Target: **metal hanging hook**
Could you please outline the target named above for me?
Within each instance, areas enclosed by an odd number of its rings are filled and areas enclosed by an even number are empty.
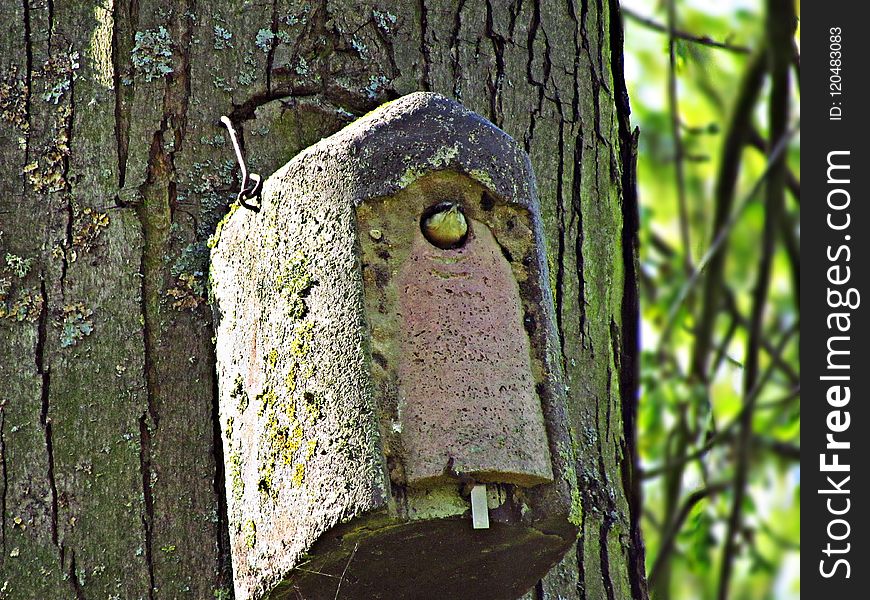
[[[227,128],[236,154],[237,160],[241,170],[242,179],[241,184],[241,188],[237,196],[238,202],[243,206],[255,212],[259,212],[260,205],[248,203],[247,200],[253,199],[259,197],[262,185],[262,179],[260,175],[253,173],[249,174],[237,139],[236,133],[231,120],[226,116],[221,116],[220,120]],[[252,182],[249,187],[249,179]]]

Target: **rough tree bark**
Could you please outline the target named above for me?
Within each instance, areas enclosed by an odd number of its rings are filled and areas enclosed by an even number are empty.
[[[226,113],[240,123],[249,163],[265,177],[303,148],[388,99],[419,89],[451,95],[506,130],[531,154],[542,203],[577,450],[584,519],[576,550],[529,594],[529,598],[646,598],[634,442],[636,343],[636,209],[633,180],[634,144],[622,71],[622,30],[616,0],[513,1],[425,0],[398,3],[339,0],[258,2],[10,0],[0,3],[5,29],[0,39],[0,284],[0,598],[226,598],[230,595],[220,439],[216,431],[212,331],[206,297],[207,239],[234,196],[235,160],[217,118]]]

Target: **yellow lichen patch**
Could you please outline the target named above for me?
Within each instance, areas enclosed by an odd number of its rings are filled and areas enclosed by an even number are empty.
[[[274,369],[277,363],[278,357],[278,351],[273,348],[267,355],[266,359],[266,363],[269,368]]]
[[[287,410],[286,419],[279,419],[277,412],[273,410],[268,413],[266,421],[266,439],[272,455],[276,458],[280,458],[284,465],[292,465],[295,452],[302,446],[303,438],[303,431],[301,426],[295,418],[295,411]]]
[[[285,384],[288,390],[291,392],[295,391],[296,387],[296,370],[295,365],[292,365],[285,378]]]
[[[288,357],[286,364],[287,372],[284,378],[285,386],[290,393],[295,392],[298,386],[314,376],[314,365],[306,360],[313,340],[314,321],[304,321],[293,326],[293,335],[290,341]]]
[[[310,349],[310,345],[313,339],[313,330],[314,324],[311,320],[294,326],[294,334],[290,344],[290,350],[291,354],[294,358],[301,359],[307,356]]]
[[[279,273],[275,279],[275,286],[288,305],[289,316],[294,319],[303,318],[307,309],[304,299],[313,284],[313,280],[307,268],[307,260],[301,252],[296,252],[283,262]]]
[[[13,63],[0,80],[0,120],[13,126],[26,133],[29,126],[27,115],[27,96],[28,88],[25,78],[19,75],[19,69]]]
[[[249,548],[253,548],[256,543],[256,526],[253,520],[247,520],[242,529],[243,538],[246,546]]]
[[[297,424],[292,430],[284,429],[279,432],[280,437],[276,440],[279,447],[285,464],[292,464],[295,452],[302,446],[303,438],[303,431],[301,426]]]
[[[113,46],[112,39],[114,23],[112,5],[108,1],[106,6],[95,6],[93,11],[96,24],[93,30],[90,42],[87,47],[93,72],[93,79],[108,90],[113,89],[113,77],[114,73],[112,59],[112,52]]]
[[[74,230],[72,240],[72,247],[87,251],[92,249],[94,244],[104,229],[108,227],[109,223],[109,218],[108,213],[96,211],[90,207],[80,208],[75,206],[73,210],[74,223]]]
[[[277,401],[277,396],[273,389],[270,388],[265,390],[256,396],[256,400],[260,403],[260,407],[258,411],[258,416],[263,416],[268,410],[273,409]]]
[[[313,394],[306,392],[301,401],[300,412],[297,411],[296,400],[289,391],[280,397],[271,387],[256,397],[260,403],[259,416],[264,418],[263,425],[262,452],[260,456],[259,482],[258,487],[262,495],[267,498],[275,499],[277,492],[275,485],[276,468],[282,466],[291,468],[289,476],[291,485],[298,488],[303,482],[306,464],[314,455],[317,445],[317,439],[306,439],[306,428],[311,427],[319,416],[319,405]]]
[[[70,152],[69,141],[72,114],[72,110],[68,104],[61,104],[56,108],[53,128],[54,132],[48,144],[40,150],[38,159],[25,166],[22,171],[27,177],[28,182],[36,193],[49,193],[63,190],[66,185],[64,162]]]
[[[6,300],[12,287],[12,281],[11,277],[6,276],[2,276],[0,279],[0,303]]]
[[[173,299],[172,306],[175,310],[193,310],[205,302],[205,287],[200,277],[193,274],[183,273],[176,277],[176,285],[167,290],[166,294]]]
[[[20,322],[36,322],[41,314],[44,302],[42,296],[35,290],[28,290],[18,293],[17,296],[6,302],[8,292],[3,289],[3,296],[0,300],[0,318],[4,318]]]
[[[282,261],[272,282],[277,296],[287,305],[280,310],[289,318],[286,342],[267,351],[262,359],[269,383],[256,397],[261,428],[258,456],[258,487],[263,501],[275,501],[282,487],[298,487],[303,484],[307,462],[313,457],[317,442],[312,437],[312,427],[320,415],[320,405],[314,394],[308,391],[309,379],[314,375],[315,367],[308,357],[314,340],[315,322],[304,318],[307,313],[306,297],[314,282],[307,265],[307,261],[301,252],[296,252],[287,260]]]
[[[305,469],[305,463],[298,463],[294,465],[292,481],[293,487],[300,487],[304,481]]]
[[[316,450],[318,444],[316,439],[312,439],[307,442],[305,458],[306,462],[313,457]]]
[[[67,52],[56,52],[33,73],[33,78],[45,80],[38,86],[45,91],[40,96],[43,101],[55,106],[53,119],[47,120],[47,135],[43,136],[47,141],[42,147],[34,149],[33,155],[37,158],[22,169],[35,193],[49,193],[62,190],[67,186],[65,161],[70,152],[69,141],[72,128],[72,83],[78,77],[76,72],[80,67],[80,54],[76,51],[71,50]]]
[[[229,466],[228,473],[230,477],[233,498],[238,502],[242,500],[244,493],[244,482],[242,476],[242,467],[240,455],[236,451],[229,453]]]
[[[240,207],[239,203],[233,203],[229,208],[225,216],[217,224],[214,234],[210,236],[206,246],[209,248],[214,248],[219,243],[222,231],[225,226]]]

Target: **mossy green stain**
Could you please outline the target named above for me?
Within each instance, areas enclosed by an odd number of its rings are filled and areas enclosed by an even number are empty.
[[[559,452],[562,463],[565,465],[566,471],[564,477],[570,488],[571,502],[569,510],[568,521],[578,528],[582,526],[583,513],[582,506],[582,499],[579,490],[576,472],[573,461],[573,453],[568,447],[560,447]],[[572,445],[576,445],[573,440],[572,435]]]
[[[308,269],[308,263],[306,257],[300,252],[296,252],[283,262],[279,272],[275,279],[275,288],[288,305],[288,316],[292,319],[300,319],[306,315],[307,307],[304,300],[314,283],[313,279]]]
[[[419,167],[413,166],[415,167],[408,167],[405,171],[399,178],[397,182],[398,187],[401,189],[405,188],[425,174],[425,170]]]
[[[211,249],[215,248],[219,242],[223,229],[235,213],[240,207],[240,203],[232,203],[230,206],[226,214],[217,224],[214,234],[210,236],[207,242],[207,247]]]
[[[305,432],[302,424],[297,417],[296,405],[294,398],[279,397],[275,390],[269,389],[257,396],[260,403],[260,417],[265,416],[263,440],[264,455],[260,466],[258,488],[264,498],[275,499],[276,490],[274,484],[275,469],[280,465],[292,468],[290,482],[296,488],[304,482],[305,464],[312,455],[316,444],[316,440],[305,441]],[[311,408],[306,403],[305,414],[310,416]],[[304,454],[299,456],[300,451],[305,446],[306,450]]]
[[[471,169],[468,174],[475,180],[490,190],[496,190],[496,185],[489,172],[483,169]]]
[[[254,547],[256,543],[256,525],[253,520],[248,519],[243,526],[242,533],[245,545],[250,549]]]
[[[577,488],[576,484],[571,486],[571,502],[568,519],[569,522],[579,528],[582,527],[583,515],[582,506],[582,502],[578,487]]]
[[[237,502],[241,502],[244,494],[244,482],[242,476],[242,465],[241,458],[238,452],[232,451],[229,455],[228,459],[229,465],[229,469],[228,469],[230,477],[233,497]]]
[[[294,327],[294,336],[290,343],[290,352],[293,357],[297,359],[302,359],[306,357],[310,349],[310,345],[313,340],[313,332],[314,324],[311,320]]]

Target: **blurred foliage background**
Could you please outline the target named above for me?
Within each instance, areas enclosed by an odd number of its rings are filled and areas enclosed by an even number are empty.
[[[713,3],[700,0],[627,0],[621,3],[625,19],[625,65],[634,125],[639,126],[638,177],[641,210],[642,373],[638,428],[644,483],[644,531],[650,587],[653,599],[788,599],[800,597],[799,562],[800,516],[799,253],[800,161],[799,110],[799,5],[790,0],[732,0]]]

